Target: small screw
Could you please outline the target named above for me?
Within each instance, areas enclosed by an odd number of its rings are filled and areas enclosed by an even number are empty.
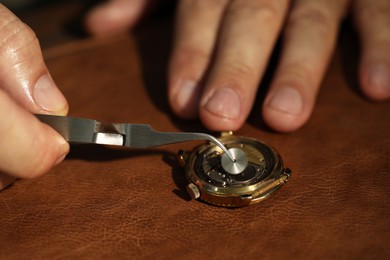
[[[230,136],[234,135],[233,134],[233,131],[224,131],[222,132],[221,133],[221,137]]]

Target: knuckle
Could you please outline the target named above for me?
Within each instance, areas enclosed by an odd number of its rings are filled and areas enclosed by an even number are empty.
[[[226,0],[218,0],[208,1],[190,0],[183,0],[185,1],[181,1],[181,5],[185,5],[185,7],[193,10],[197,10],[201,9],[202,10],[206,10],[221,9],[221,7],[224,7],[228,1]]]
[[[258,72],[251,66],[241,61],[236,61],[232,62],[227,63],[230,64],[222,70],[224,74],[227,79],[231,79],[233,81],[246,82],[250,82],[257,77]],[[243,84],[246,85],[248,84]]]
[[[280,75],[280,80],[283,81],[287,81],[288,84],[298,86],[315,86],[316,82],[313,75],[314,75],[313,70],[312,71],[313,66],[310,62],[305,60],[301,60],[301,61],[293,63],[286,64],[278,70],[278,75]]]
[[[190,64],[203,64],[205,67],[208,63],[211,55],[209,51],[205,50],[202,48],[191,46],[183,46],[177,51],[175,56],[174,57],[175,63],[179,66],[187,66]]]
[[[23,54],[25,55],[29,53],[24,50],[33,48],[31,47],[39,46],[38,40],[34,32],[25,24],[15,17],[7,20],[0,23],[0,32],[2,35],[2,39],[0,43],[0,50],[2,58],[7,59],[13,58],[17,60],[21,58],[18,54]]]
[[[386,19],[388,23],[382,23],[385,27],[385,25],[389,25],[388,21],[389,22],[390,4],[383,4],[386,2],[382,2],[378,1],[378,4],[376,1],[375,4],[366,4],[363,8],[363,5],[359,9],[358,7],[357,18],[360,24],[369,23],[373,20],[378,19]]]
[[[236,13],[242,14],[248,17],[255,17],[259,18],[264,21],[274,22],[278,18],[282,16],[282,12],[283,8],[281,6],[281,1],[254,1],[239,0],[232,2],[229,10],[233,15]]]
[[[288,28],[292,30],[303,27],[309,27],[314,28],[322,33],[326,34],[336,27],[337,22],[333,14],[327,9],[317,5],[310,5],[303,7],[299,8],[293,11],[292,12],[288,20]]]

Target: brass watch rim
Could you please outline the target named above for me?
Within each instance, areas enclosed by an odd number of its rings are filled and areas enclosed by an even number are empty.
[[[220,149],[213,144],[207,143],[196,147],[192,152],[188,153],[184,159],[185,163],[185,174],[188,181],[196,186],[199,190],[199,199],[214,205],[229,207],[238,207],[253,204],[263,200],[286,183],[290,177],[291,171],[283,166],[283,161],[281,157],[274,148],[263,142],[254,138],[248,137],[229,135],[225,135],[219,138],[219,139],[223,144],[228,146],[232,144],[244,143],[245,145],[249,144],[256,148],[260,147],[268,153],[263,156],[270,156],[273,158],[266,158],[273,160],[273,167],[269,171],[268,176],[260,181],[244,187],[224,187],[212,184],[207,182],[198,175],[195,170],[195,163],[198,157],[207,150]]]

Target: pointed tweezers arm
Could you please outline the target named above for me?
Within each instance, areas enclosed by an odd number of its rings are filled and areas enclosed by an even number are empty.
[[[69,142],[102,144],[124,146],[132,148],[145,148],[195,140],[207,140],[213,142],[225,152],[232,161],[234,161],[233,157],[222,143],[216,138],[210,135],[203,133],[173,132],[159,132],[154,130],[150,125],[136,124],[111,124],[99,122],[95,120],[89,119],[48,115],[36,115],[39,120],[49,125],[65,138]]]

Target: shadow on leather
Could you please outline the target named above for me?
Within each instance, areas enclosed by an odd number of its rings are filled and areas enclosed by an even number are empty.
[[[172,153],[162,150],[164,149],[131,149],[123,147],[119,147],[89,144],[72,144],[70,151],[66,158],[66,159],[70,160],[77,159],[89,161],[112,161],[119,160],[127,158],[134,158],[147,156],[154,155],[158,154],[164,156]]]
[[[191,199],[187,193],[186,190],[187,181],[184,173],[184,169],[179,165],[176,154],[171,152],[165,151],[162,149],[132,149],[121,147],[113,147],[100,145],[86,144],[73,144],[67,157],[66,160],[73,160],[98,161],[114,161],[129,158],[134,158],[155,155],[160,155],[162,160],[171,167],[171,176],[177,188],[172,191],[172,192],[183,200],[190,201]]]

